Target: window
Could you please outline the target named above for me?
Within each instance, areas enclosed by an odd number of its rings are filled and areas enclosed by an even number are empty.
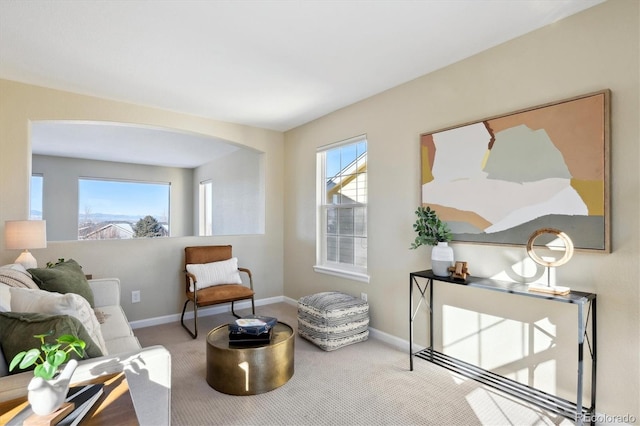
[[[168,219],[170,187],[170,183],[158,183],[95,179],[91,178],[82,178],[78,180],[79,186],[78,199],[79,203],[78,224],[78,239],[121,239],[169,236],[169,224]]]
[[[30,182],[30,211],[29,220],[43,220],[43,175],[37,174],[32,174]]]
[[[367,142],[365,136],[360,136],[338,143],[320,148],[317,155],[318,180],[317,263],[314,269],[319,272],[324,272],[367,282],[369,278],[367,274]]]
[[[199,188],[199,236],[212,236],[213,234],[212,226],[213,216],[213,205],[212,194],[213,192],[212,181],[208,180],[200,183]]]

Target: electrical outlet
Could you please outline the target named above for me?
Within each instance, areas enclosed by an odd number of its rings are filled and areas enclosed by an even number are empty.
[[[361,293],[361,297],[360,298],[365,301],[368,301],[368,298],[367,293]]]
[[[131,302],[134,303],[139,303],[141,299],[140,291],[138,290],[134,291],[132,291],[131,296]]]

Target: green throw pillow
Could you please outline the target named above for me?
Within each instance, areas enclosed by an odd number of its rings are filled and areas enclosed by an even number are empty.
[[[66,315],[49,315],[37,313],[2,312],[0,316],[0,343],[7,366],[18,352],[40,347],[40,341],[33,336],[46,333],[53,329],[53,334],[45,338],[45,343],[55,343],[55,339],[65,334],[71,334],[86,342],[85,353],[85,358],[99,357],[103,355],[100,348],[91,338],[82,324],[77,318]],[[25,371],[17,368],[9,373],[13,374]],[[79,358],[75,353],[71,352],[73,358]],[[32,370],[36,366],[32,366],[26,370]]]
[[[94,307],[94,301],[93,294],[81,266],[73,259],[68,260],[57,264],[50,268],[36,268],[28,269],[28,272],[32,275],[35,282],[41,289],[52,292],[56,292],[64,294],[69,293],[75,293],[81,295],[90,303],[91,307]]]

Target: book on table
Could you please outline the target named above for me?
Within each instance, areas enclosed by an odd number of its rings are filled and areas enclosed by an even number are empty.
[[[65,403],[74,403],[74,409],[56,424],[60,426],[75,426],[79,424],[102,394],[104,385],[102,384],[93,384],[82,386],[70,386]],[[34,420],[45,416],[38,416],[34,413],[29,404],[6,424],[9,426],[20,426],[24,424],[28,424]]]
[[[269,332],[277,323],[277,319],[272,317],[253,315],[249,315],[238,319],[228,325],[230,335],[249,335],[260,336]]]
[[[228,325],[229,335],[229,342],[230,346],[253,346],[269,344],[272,336],[273,328],[277,323],[277,318],[255,315],[249,315],[238,319]]]
[[[232,333],[229,334],[229,346],[248,346],[261,345],[270,343],[272,336],[272,328],[268,331],[257,335],[250,334]]]
[[[76,407],[73,412],[72,412],[58,423],[58,426],[75,426],[82,420],[93,406],[99,397],[102,396],[104,384],[90,384],[92,385],[80,386],[75,386],[70,388],[66,401],[74,402]]]

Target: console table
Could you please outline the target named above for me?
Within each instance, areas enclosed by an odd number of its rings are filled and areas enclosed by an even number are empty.
[[[464,281],[456,280],[452,278],[435,276],[431,270],[410,273],[409,346],[410,368],[413,372],[413,357],[418,357],[505,392],[575,421],[581,426],[587,418],[593,425],[595,418],[596,396],[596,294],[574,291],[566,295],[558,295],[529,291],[526,284],[508,282],[470,276]],[[486,290],[508,293],[518,296],[530,297],[555,302],[571,304],[577,306],[578,316],[577,320],[578,330],[577,336],[578,354],[576,402],[569,401],[515,381],[437,351],[433,350],[433,289],[435,280],[450,285],[458,285]],[[429,311],[429,346],[414,353],[413,348],[414,319],[423,301],[427,304]],[[584,345],[586,341],[591,359],[591,404],[589,408],[583,407],[583,395]],[[420,291],[420,300],[414,308],[414,287]],[[589,318],[591,318],[591,338],[587,333],[589,326]]]

